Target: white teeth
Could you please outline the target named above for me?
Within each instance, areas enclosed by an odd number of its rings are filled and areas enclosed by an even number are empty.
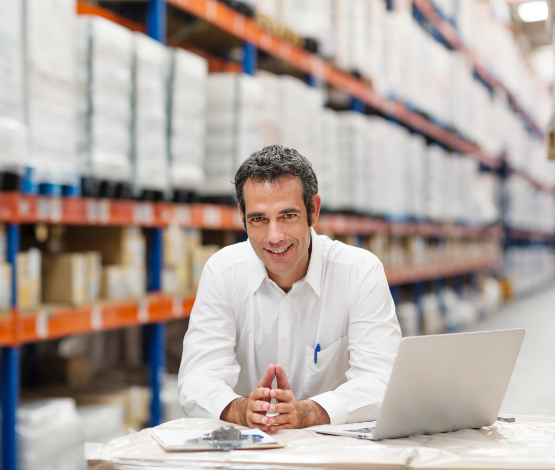
[[[290,247],[286,247],[286,248],[279,250],[276,251],[270,250],[269,251],[275,254],[279,254],[284,252]]]

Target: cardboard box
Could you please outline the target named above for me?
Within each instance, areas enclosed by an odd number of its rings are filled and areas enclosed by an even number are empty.
[[[17,287],[17,304],[19,308],[31,308],[40,304],[41,298],[41,252],[37,249],[33,248],[26,252],[19,253],[16,257]]]
[[[186,245],[185,235],[183,230],[178,226],[171,225],[164,230],[164,265],[168,267],[174,267],[184,262],[184,260]]]
[[[82,305],[88,302],[87,289],[87,255],[79,253],[61,253],[63,254],[49,255],[44,257],[42,261],[42,298],[44,302],[57,302],[70,303],[74,305]]]
[[[12,275],[12,268],[9,263],[1,262],[0,265],[0,315],[5,314],[9,314],[11,310],[11,297]]]
[[[125,277],[125,270],[120,266],[113,265],[102,267],[100,294],[100,299],[115,300],[125,300],[127,296],[127,287]]]
[[[203,269],[210,257],[219,251],[220,247],[216,245],[205,245],[199,247],[193,252],[192,261],[192,287],[193,291],[197,290]]]
[[[99,299],[102,273],[101,253],[99,252],[94,251],[85,253],[86,271],[86,284],[87,302],[93,302]]]
[[[82,251],[95,251],[100,252],[103,265],[146,266],[146,241],[141,229],[137,227],[102,227],[90,226],[86,227],[76,226],[68,226],[66,234],[67,248],[71,251],[77,252]]]

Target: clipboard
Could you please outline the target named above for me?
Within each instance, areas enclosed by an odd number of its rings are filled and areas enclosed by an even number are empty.
[[[212,451],[245,450],[272,449],[285,447],[286,446],[262,431],[255,429],[237,430],[233,427],[216,430],[160,430],[156,429],[152,430],[151,435],[165,452],[189,452]],[[228,430],[231,428],[242,441],[236,439],[231,443],[228,441],[218,441],[211,438],[217,431]]]

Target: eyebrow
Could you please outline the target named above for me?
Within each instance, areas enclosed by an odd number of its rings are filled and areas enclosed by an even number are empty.
[[[282,210],[278,213],[280,214],[297,213],[301,213],[300,209],[294,208],[289,208]],[[265,213],[261,212],[251,212],[246,215],[247,219],[266,216],[265,215]]]

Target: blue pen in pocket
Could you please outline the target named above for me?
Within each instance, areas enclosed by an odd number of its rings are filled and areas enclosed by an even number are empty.
[[[320,344],[318,343],[314,351],[314,363],[317,364],[317,355],[321,350]]]

